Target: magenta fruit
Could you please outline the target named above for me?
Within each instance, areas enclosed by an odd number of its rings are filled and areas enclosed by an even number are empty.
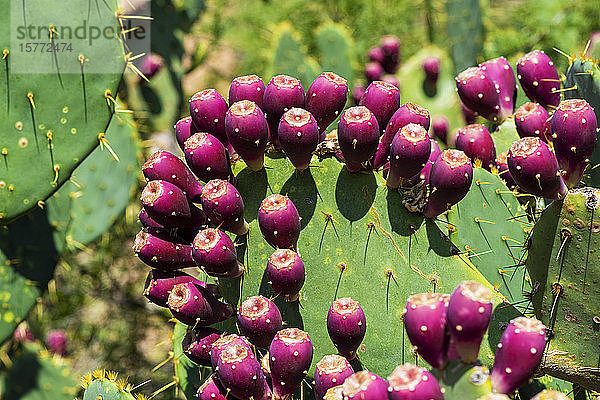
[[[343,392],[343,385],[338,385],[328,389],[323,398],[323,400],[342,400],[344,399]]]
[[[536,137],[526,137],[514,142],[511,146],[507,157],[509,170],[513,179],[520,188],[525,192],[550,199],[558,199],[562,198],[566,195],[567,189],[560,173],[558,163],[554,154],[546,143]]]
[[[231,344],[220,352],[217,358],[217,363],[212,365],[216,375],[223,386],[228,389],[233,396],[239,399],[252,399],[259,400],[264,398],[270,390],[267,385],[260,364],[254,355],[251,349],[241,344]]]
[[[384,129],[387,125],[394,112],[400,107],[400,96],[398,88],[391,84],[381,81],[373,81],[367,88],[360,101],[359,105],[367,107],[375,116],[377,120],[380,129]]]
[[[503,333],[498,346],[490,378],[493,390],[500,393],[508,394],[513,392],[529,380],[537,369],[542,359],[546,343],[546,328],[541,322],[534,318],[519,317],[511,321]]]
[[[313,354],[313,346],[309,336],[306,332],[296,328],[287,328],[277,332],[271,343],[269,349],[271,377],[273,386],[273,391],[276,397],[280,398],[291,395],[299,388],[311,365]]]
[[[210,351],[213,343],[220,339],[222,333],[215,329],[207,327],[200,327],[196,329],[188,328],[187,332],[182,341],[182,348],[187,357],[198,365],[207,366],[211,366],[211,362]]]
[[[133,249],[136,254],[141,261],[154,268],[170,271],[171,270],[194,266],[195,264],[191,253],[191,246],[180,243],[176,243],[148,232],[141,230],[136,236]]]
[[[386,183],[389,188],[397,188],[421,171],[425,167],[431,152],[431,140],[426,131],[421,125],[411,123],[403,127],[395,136],[391,144],[390,157],[390,168]]]
[[[162,57],[155,53],[151,53],[144,56],[142,60],[139,69],[142,74],[149,80],[157,74],[164,65],[164,61]],[[140,76],[140,82],[145,82],[145,80]]]
[[[310,112],[300,108],[292,108],[283,114],[278,127],[278,133],[281,146],[291,162],[300,172],[308,168],[314,151],[319,143],[320,139],[319,127],[316,120]]]
[[[190,100],[190,114],[195,132],[206,132],[211,134],[221,141],[223,144],[227,144],[227,137],[225,133],[225,116],[227,112],[228,105],[224,98],[214,89],[206,89],[194,94]]]
[[[497,167],[499,177],[503,180],[506,185],[510,190],[514,190],[516,188],[516,184],[512,176],[508,167],[508,163],[507,159],[508,151],[506,151],[496,156],[496,169]]]
[[[532,398],[532,400],[568,400],[569,398],[564,394],[560,392],[553,390],[549,390],[545,389]]]
[[[165,227],[161,224],[152,219],[144,208],[142,208],[139,213],[138,216],[139,220],[143,227],[150,228],[163,228]]]
[[[489,170],[495,165],[496,152],[494,143],[491,135],[485,126],[481,124],[472,124],[458,129],[455,141],[456,148],[463,151],[474,163],[480,159],[482,168]]]
[[[365,66],[365,77],[368,83],[370,83],[377,80],[380,80],[384,73],[384,70],[381,64],[376,62],[368,62]]]
[[[142,171],[147,180],[151,181],[156,180],[163,180],[174,184],[185,192],[189,200],[196,202],[200,202],[200,197],[202,193],[202,186],[183,161],[171,153],[166,151],[157,151],[146,161],[142,167]]]
[[[253,351],[250,343],[245,337],[234,334],[229,335],[223,336],[214,342],[212,343],[210,351],[211,363],[213,368],[217,367],[221,353],[228,347],[236,345],[246,347],[249,351]]]
[[[174,125],[175,135],[179,147],[183,150],[185,141],[195,133],[195,129],[193,126],[192,120],[190,116],[188,116],[181,119]]]
[[[269,360],[269,355],[268,350],[263,356],[261,359],[261,368],[266,380],[268,384],[268,385],[272,387],[272,383],[270,367]]]
[[[522,87],[526,95],[531,101],[539,103],[545,107],[553,106],[554,107],[558,106],[560,101],[560,81],[559,76],[554,64],[544,52],[539,50],[535,50],[521,57],[517,63],[517,76]]]
[[[530,102],[527,102],[518,108],[515,114],[515,123],[517,132],[521,138],[528,137],[538,137],[547,143],[550,138],[550,117],[546,109],[539,104]]]
[[[263,107],[268,123],[271,141],[276,148],[279,148],[278,131],[277,131],[280,120],[284,112],[294,107],[300,108],[304,108],[305,104],[305,92],[299,80],[293,77],[286,75],[277,75],[272,78],[266,87],[263,99]]]
[[[362,163],[366,162],[374,155],[377,148],[379,136],[379,127],[376,119],[373,113],[367,108],[363,106],[355,106],[347,109],[343,112],[338,124],[338,140],[341,152],[346,163],[347,170],[352,173],[357,172],[362,168]]]
[[[167,307],[167,302],[169,294],[173,287],[177,284],[189,282],[192,282],[198,285],[206,287],[211,293],[217,297],[220,297],[217,285],[211,284],[207,284],[186,273],[179,271],[170,271],[152,270],[148,275],[145,284],[143,295],[149,300],[155,304],[162,307]]]
[[[368,50],[367,54],[369,61],[373,62],[377,62],[381,64],[384,62],[384,57],[385,57],[383,49],[379,46],[373,46]]]
[[[597,138],[597,121],[595,113],[591,106],[584,99],[570,99],[560,103],[552,115],[551,126],[554,148],[559,166],[564,172],[563,179],[568,188],[572,188],[576,186],[582,177],[585,169],[588,164],[594,150]]]
[[[214,136],[204,132],[200,132],[193,135],[185,141],[183,148],[186,161],[189,167],[198,178],[205,182],[214,179],[227,179],[232,175],[230,165],[229,158],[225,146]]]
[[[441,154],[441,150],[438,144],[435,140],[431,139],[431,151],[428,160],[425,165],[425,166],[420,172],[420,173],[411,178],[408,182],[408,186],[413,186],[421,182],[426,185],[429,185],[429,179],[432,167],[435,162],[440,155]]]
[[[385,74],[379,79],[384,82],[385,82],[394,86],[399,90],[401,89],[401,85],[399,80],[397,76],[392,74]]]
[[[365,90],[367,89],[363,86],[357,85],[358,86],[354,86],[352,93],[352,98],[354,105],[358,105],[360,102],[360,100],[364,94]]]
[[[277,332],[282,329],[282,317],[280,312],[275,303],[263,296],[251,296],[243,301],[239,309],[237,320],[240,331],[243,335],[247,336],[251,343],[262,348],[267,348],[270,344]]]
[[[389,390],[389,400],[444,400],[444,398],[440,385],[433,375],[425,369],[412,364],[407,363],[402,365],[397,366],[388,378]]]
[[[264,155],[268,141],[269,129],[265,116],[260,108],[253,102],[246,100],[242,100],[232,105],[227,112],[225,119],[225,130],[229,141],[233,148],[253,171],[258,171],[262,169],[264,165]]]
[[[473,363],[477,361],[481,343],[490,322],[493,309],[492,298],[492,294],[490,290],[484,286],[474,281],[463,281],[454,291],[450,297],[447,312],[447,327],[448,331],[452,337],[455,348],[461,359],[466,363]]]
[[[470,67],[459,74],[456,78],[456,84],[459,96],[461,100],[467,108],[475,112],[485,118],[494,122],[501,122],[501,112],[499,102],[499,89],[497,89],[494,82],[485,70],[480,67]]]
[[[477,116],[478,114],[470,109],[461,101],[460,103],[461,105],[461,112],[465,121],[466,124],[472,124],[476,122],[477,120]]]
[[[291,248],[295,250],[301,229],[299,214],[293,202],[286,196],[278,194],[273,194],[263,200],[259,208],[258,217],[259,226],[262,234],[266,241],[274,248]]]
[[[254,102],[258,107],[262,108],[265,89],[265,85],[261,78],[254,74],[237,77],[233,80],[230,86],[228,99],[230,106],[239,101],[246,100]]]
[[[423,293],[410,296],[405,307],[404,320],[404,325],[409,339],[420,356],[433,367],[439,369],[443,368],[446,362],[446,354],[448,343],[448,339],[446,333],[446,312],[448,299],[447,295],[432,293]]]
[[[305,268],[303,262],[297,253],[289,249],[277,249],[270,257],[267,263],[266,274],[269,283],[274,291],[283,296],[286,301],[294,301],[298,299],[300,290],[304,284],[305,278]]]
[[[52,330],[47,333],[46,339],[46,345],[49,351],[54,354],[64,357],[67,355],[67,347],[68,341],[67,336],[65,331],[61,330]]]
[[[313,81],[306,94],[305,99],[305,107],[314,117],[318,125],[319,131],[322,134],[326,129],[337,117],[344,107],[346,103],[348,95],[348,85],[347,80],[332,72],[323,72]]]
[[[221,384],[218,379],[215,379],[211,376],[207,378],[197,391],[196,396],[198,400],[230,400],[227,398],[228,392]]]
[[[380,400],[388,398],[388,384],[384,379],[369,371],[359,371],[347,378],[342,385],[342,392],[344,400]]]
[[[428,56],[423,60],[422,64],[422,68],[425,73],[425,80],[430,84],[434,86],[436,85],[438,80],[440,69],[440,58],[436,56]]]
[[[224,277],[233,278],[241,275],[244,270],[243,266],[238,262],[234,243],[227,234],[217,229],[208,228],[199,232],[194,239],[192,246],[191,254],[197,266],[204,270],[208,275],[216,277]]]
[[[354,370],[346,358],[338,355],[326,355],[315,365],[314,380],[314,390],[316,400],[322,400],[329,389],[344,383],[345,379],[354,374]]]
[[[142,192],[140,200],[149,217],[156,222],[166,227],[198,227],[206,224],[206,217],[203,211],[190,203],[184,191],[175,185],[169,182],[161,180],[155,180],[147,183]]]
[[[445,116],[441,115],[436,115],[438,116],[434,116],[432,121],[431,126],[432,137],[437,138],[445,144],[449,129],[449,120]]]
[[[211,223],[220,227],[224,230],[232,232],[238,235],[245,235],[248,231],[248,224],[244,218],[244,203],[242,198],[237,189],[231,183],[219,179],[215,179],[208,182],[204,187],[202,194],[202,207]]]
[[[233,315],[233,309],[229,304],[221,302],[209,291],[205,288],[192,282],[186,282],[174,286],[168,297],[167,304],[174,317],[183,323],[192,326],[206,326],[223,321],[229,318]]]
[[[359,303],[351,298],[347,297],[335,300],[329,309],[327,317],[327,328],[330,338],[340,354],[350,360],[356,358],[356,351],[364,338],[366,331],[366,318],[363,310]]]
[[[447,210],[448,208],[457,203],[467,194],[470,188],[473,176],[473,168],[470,159],[461,150],[447,149],[442,152],[431,168],[429,179],[431,190],[426,206],[423,213],[426,218],[434,218]]]
[[[508,116],[513,114],[517,92],[516,80],[512,67],[504,57],[500,57],[484,62],[480,66],[493,81],[498,92],[500,111],[499,119],[503,120]]]
[[[397,36],[390,35],[382,37],[381,41],[380,46],[383,50],[384,58],[382,65],[385,71],[390,74],[394,74],[398,69],[399,65],[400,49],[400,42]]]

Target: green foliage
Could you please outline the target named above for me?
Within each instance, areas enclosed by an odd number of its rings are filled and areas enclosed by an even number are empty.
[[[451,48],[450,52],[455,68],[455,75],[467,68],[476,65],[479,57],[482,53],[484,38],[484,29],[482,21],[482,12],[479,0],[448,0],[446,3],[446,11],[448,15],[447,24],[447,33]]]
[[[108,377],[103,377],[99,378],[95,378],[87,384],[83,397],[83,400],[96,400],[100,399],[105,400],[134,400],[134,397],[124,383]]]
[[[353,40],[348,30],[340,24],[327,23],[317,29],[316,36],[316,40],[321,70],[326,71],[334,72],[348,80],[348,82],[353,82],[353,64],[356,57],[354,53],[355,47]]]
[[[508,151],[513,143],[520,138],[516,130],[514,118],[508,118],[491,133],[494,143],[496,150],[496,154],[499,155],[503,152]]]
[[[476,399],[492,392],[491,383],[489,379],[489,369],[486,367],[474,367],[460,363],[453,363],[446,368],[443,374],[436,370],[434,373],[444,390],[444,400]]]

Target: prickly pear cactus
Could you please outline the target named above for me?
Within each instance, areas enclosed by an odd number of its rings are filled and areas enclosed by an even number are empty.
[[[75,19],[83,21],[88,13],[88,2],[71,1],[61,7],[52,7],[42,0],[26,1],[22,12],[16,12],[14,8],[21,9],[20,4],[3,0],[0,4],[8,15],[11,6],[16,16],[22,14],[28,25],[47,27],[47,37],[40,37],[38,41],[62,50],[43,53],[23,52],[7,29],[3,29],[0,38],[0,47],[3,51],[1,79],[4,89],[0,101],[0,111],[3,115],[1,130],[2,134],[0,194],[0,216],[3,222],[7,222],[41,204],[68,179],[77,165],[82,162],[103,139],[114,109],[113,99],[125,64],[121,42],[116,35],[110,39],[99,40],[84,53],[81,49],[73,48],[68,52],[68,43],[62,40],[59,32],[61,24],[67,25]],[[109,28],[114,32],[120,32],[120,12],[106,3],[94,17],[92,24]],[[39,73],[34,69],[23,74],[24,56],[30,66],[47,63],[50,67]],[[68,7],[70,20],[65,20],[64,7]],[[106,71],[106,60],[111,60],[111,69]]]
[[[515,141],[519,139],[519,136],[516,129],[514,118],[509,118],[501,124],[497,126],[495,130],[491,133],[494,143],[496,150],[497,156],[503,152],[508,151],[510,147]]]
[[[83,400],[95,400],[99,399],[106,400],[134,400],[134,397],[131,393],[131,386],[127,381],[127,379],[119,379],[116,372],[101,370],[97,370],[82,378],[82,385],[85,390],[83,396]]]
[[[482,53],[484,37],[484,32],[480,2],[477,0],[451,0],[446,2],[447,22],[447,32],[451,47],[451,56],[453,61],[456,74],[473,65],[477,65],[477,57]]]
[[[329,23],[318,28],[315,38],[319,56],[319,61],[322,71],[327,71],[334,72],[343,77],[351,83],[353,80],[353,63],[350,61],[355,59],[354,52],[355,45],[351,35],[345,27],[339,24]]]

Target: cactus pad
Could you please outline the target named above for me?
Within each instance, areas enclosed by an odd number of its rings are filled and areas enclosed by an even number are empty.
[[[134,400],[134,397],[131,393],[131,386],[128,384],[127,379],[119,379],[117,373],[101,370],[97,370],[81,379],[85,390],[83,396],[83,400],[96,400],[100,399],[105,400]]]

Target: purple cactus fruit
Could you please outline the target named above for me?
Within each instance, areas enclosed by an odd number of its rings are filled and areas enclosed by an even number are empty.
[[[148,80],[155,76],[160,70],[164,66],[164,62],[162,57],[154,53],[148,54],[142,59],[139,70]],[[145,80],[140,76],[140,82],[145,82]]]
[[[502,121],[508,116],[513,114],[517,92],[516,80],[513,69],[507,60],[503,56],[486,61],[479,66],[483,69],[492,80],[498,92],[499,98],[500,114],[499,119]]]
[[[322,400],[328,390],[333,387],[343,384],[346,378],[354,374],[354,370],[346,358],[338,355],[326,355],[315,365],[314,380],[314,390],[316,400]]]
[[[539,103],[545,107],[555,107],[559,105],[560,99],[560,81],[558,73],[551,59],[542,51],[535,50],[526,54],[519,59],[517,63],[517,77],[526,95],[531,101]]]
[[[310,112],[300,108],[292,108],[283,114],[278,127],[278,134],[282,149],[288,157],[293,165],[300,171],[302,171],[308,168],[314,151],[319,143],[320,139],[319,127],[316,120]]]
[[[263,296],[258,295],[250,297],[243,301],[240,306],[237,318],[240,331],[243,335],[247,336],[251,343],[258,347],[267,348],[270,344],[277,332],[282,329],[282,317],[280,312],[275,303]]]
[[[238,101],[247,100],[254,102],[258,107],[262,108],[265,89],[265,85],[261,78],[254,74],[237,77],[232,81],[229,90],[229,104],[232,105]]]
[[[381,64],[377,62],[368,62],[365,66],[365,77],[368,83],[370,83],[377,80],[380,80],[384,73],[384,70]]]
[[[227,112],[225,119],[225,129],[229,142],[240,156],[253,171],[258,171],[262,169],[264,165],[264,154],[266,149],[269,133],[269,128],[265,116],[260,108],[253,102],[246,100],[242,100],[232,105]]]
[[[261,359],[261,367],[263,374],[265,377],[268,384],[268,385],[272,387],[272,383],[270,367],[269,360],[269,355],[268,350],[263,356]]]
[[[296,328],[287,328],[277,332],[270,345],[269,349],[271,376],[273,387],[273,392],[277,398],[282,398],[286,396],[290,396],[299,388],[311,365],[313,354],[313,346],[309,336],[306,332]]]
[[[206,326],[223,321],[229,318],[233,315],[233,310],[230,304],[218,301],[216,297],[205,288],[192,282],[186,282],[174,286],[168,297],[167,304],[174,317],[183,323],[192,326]]]
[[[175,135],[179,147],[183,150],[185,145],[185,141],[195,133],[195,129],[193,127],[192,120],[190,116],[188,116],[181,119],[174,125]]]
[[[553,390],[544,389],[544,390],[533,397],[532,400],[568,400],[569,398],[564,394],[560,392]],[[508,397],[505,398],[508,399]]]
[[[448,118],[442,115],[435,115],[432,120],[431,127],[432,137],[437,138],[445,144],[449,129],[449,122]]]
[[[483,168],[489,170],[495,165],[496,152],[494,143],[491,135],[485,126],[481,124],[472,124],[458,129],[455,141],[456,148],[463,151],[475,164],[475,160],[480,160]]]
[[[198,178],[207,183],[210,179],[227,179],[232,175],[230,165],[229,159],[226,148],[219,139],[212,135],[204,132],[200,132],[193,135],[185,141],[183,148],[186,161],[189,167]]]
[[[223,144],[227,144],[227,137],[225,133],[225,116],[229,107],[225,99],[214,89],[206,89],[194,94],[189,101],[190,109],[190,114],[195,132],[207,132],[218,138]]]
[[[391,74],[395,73],[398,69],[399,65],[400,49],[400,41],[397,36],[390,35],[382,37],[380,45],[383,51],[384,55],[384,60],[382,64],[384,69],[387,73]]]
[[[390,84],[394,86],[399,90],[401,89],[401,85],[399,80],[397,76],[393,74],[385,74],[379,79],[382,81]]]
[[[373,81],[367,88],[360,101],[359,105],[367,107],[375,116],[377,120],[380,129],[384,129],[387,125],[394,112],[400,107],[400,94],[398,88],[391,84],[381,81]]]
[[[397,188],[421,171],[426,165],[431,152],[431,140],[425,129],[420,125],[411,123],[403,127],[394,137],[391,144],[390,157],[390,170],[385,184],[390,188]]]
[[[344,107],[346,103],[348,95],[348,85],[346,79],[332,72],[323,72],[313,81],[306,94],[305,99],[305,107],[315,118],[319,128],[319,132],[323,133],[326,129],[337,117]]]
[[[139,220],[143,227],[150,228],[163,228],[165,227],[161,224],[152,219],[144,208],[142,208],[139,213],[138,216]]]
[[[510,190],[514,190],[516,188],[516,184],[512,176],[508,167],[508,163],[507,159],[508,151],[506,151],[496,156],[496,169],[497,167],[499,177],[503,180],[506,185]]]
[[[562,198],[566,195],[567,189],[560,173],[558,163],[554,154],[547,144],[537,137],[528,137],[517,140],[510,147],[507,157],[509,170],[512,177],[521,190],[528,193],[550,199],[558,199]]]
[[[191,246],[183,243],[176,243],[151,233],[141,230],[136,236],[133,248],[134,251],[141,261],[154,268],[168,271],[187,267],[191,267],[195,265],[192,255]]]
[[[559,166],[564,172],[563,178],[567,187],[572,188],[576,186],[582,177],[584,170],[588,164],[594,150],[597,138],[597,119],[593,109],[584,99],[569,99],[561,102],[552,115],[551,126],[554,148]]]
[[[352,173],[357,172],[362,168],[362,163],[366,162],[374,155],[377,148],[379,136],[379,128],[376,117],[367,107],[361,106],[356,106],[347,109],[343,112],[338,124],[338,140],[341,152],[346,163],[347,170]]]
[[[28,343],[32,342],[36,339],[35,338],[33,334],[29,329],[25,323],[18,325],[17,327],[13,333],[13,340],[14,340],[19,343]]]
[[[405,307],[404,320],[404,325],[409,339],[413,346],[416,346],[416,350],[421,357],[434,368],[442,369],[446,362],[446,354],[448,343],[448,339],[446,333],[446,312],[448,299],[447,295],[435,293],[423,293],[410,296]]]
[[[455,79],[459,97],[466,107],[487,119],[494,122],[501,122],[501,111],[499,103],[499,89],[497,89],[493,80],[482,67],[470,67],[459,74]]]
[[[356,351],[364,338],[366,331],[366,318],[363,310],[358,302],[349,297],[336,299],[330,306],[327,317],[327,328],[330,338],[340,354],[350,360],[356,358]]]
[[[211,376],[207,378],[197,391],[196,396],[198,400],[230,400],[227,398],[228,392],[221,384],[218,379],[215,379]]]
[[[175,185],[167,181],[161,180],[155,180],[147,183],[142,192],[140,200],[149,217],[156,222],[166,227],[198,227],[206,224],[206,217],[203,211],[190,203],[184,191]]]
[[[384,62],[385,55],[383,49],[379,46],[373,46],[368,50],[367,54],[369,61],[373,62],[377,62],[381,64]]]
[[[208,182],[204,187],[202,194],[202,207],[210,221],[215,225],[219,226],[224,230],[232,232],[238,235],[245,235],[248,231],[248,224],[244,218],[244,203],[242,198],[237,189],[230,183],[224,180],[215,179]]]
[[[461,101],[460,103],[461,105],[461,112],[466,123],[467,124],[472,124],[476,122],[477,120],[477,116],[478,114],[470,109]]]
[[[441,388],[438,382],[432,374],[425,369],[412,364],[407,363],[402,365],[397,366],[388,378],[389,390],[389,400],[443,400],[444,396]]]
[[[46,339],[46,345],[49,351],[54,354],[64,357],[67,355],[67,347],[68,341],[67,336],[65,331],[61,330],[52,330],[47,333]]]
[[[360,102],[360,100],[364,94],[365,90],[367,89],[363,86],[357,85],[358,86],[354,86],[352,93],[352,98],[354,105],[358,105]]]
[[[431,139],[431,151],[427,162],[424,167],[420,172],[420,173],[411,178],[408,182],[408,186],[414,186],[421,182],[425,185],[429,185],[429,179],[432,167],[435,162],[441,153],[441,150],[438,144],[435,140]]]
[[[263,236],[268,243],[275,248],[290,248],[295,249],[299,236],[301,228],[299,214],[293,202],[286,196],[279,194],[273,194],[264,199],[261,203],[258,214],[258,220],[260,229]]]
[[[368,371],[358,371],[347,378],[342,385],[343,400],[380,400],[388,398],[388,384],[384,379],[373,373]]]
[[[495,392],[507,394],[511,393],[524,384],[528,382],[541,363],[546,343],[546,330],[544,325],[538,320],[534,318],[519,317],[511,321],[503,333],[496,352],[494,363],[490,377],[492,388]]]
[[[455,348],[461,359],[466,363],[473,363],[477,361],[480,347],[483,337],[489,325],[493,309],[492,294],[490,290],[481,284],[474,281],[463,281],[454,291],[450,297],[447,312],[447,325],[448,331],[452,337]]]
[[[208,275],[216,277],[224,277],[233,278],[241,275],[244,270],[243,266],[238,262],[234,243],[227,234],[217,229],[212,228],[208,228],[199,232],[194,239],[192,246],[191,254],[197,266],[204,270]]]
[[[328,389],[325,394],[323,398],[323,400],[342,400],[344,399],[343,392],[343,385],[339,385]]]
[[[245,337],[234,334],[223,336],[216,341],[212,343],[210,351],[211,363],[214,369],[218,366],[219,359],[222,352],[229,347],[236,345],[240,346],[245,347],[250,351],[252,350],[250,342]]]
[[[440,58],[436,56],[428,56],[423,60],[422,64],[422,68],[425,73],[425,80],[430,84],[434,86],[436,85],[438,80],[440,69]]]
[[[213,365],[216,375],[223,386],[228,389],[235,398],[242,399],[253,399],[258,400],[263,399],[269,390],[259,362],[254,355],[251,349],[241,344],[231,344],[220,352],[217,360],[217,364]]]
[[[202,193],[202,186],[183,161],[171,153],[166,151],[157,151],[146,161],[142,167],[142,171],[147,180],[151,181],[156,180],[163,180],[174,184],[185,192],[189,200],[196,202],[200,202],[200,197]]]
[[[271,142],[277,148],[279,148],[278,132],[277,131],[280,120],[284,112],[294,107],[300,108],[304,108],[305,104],[305,93],[301,82],[296,78],[286,75],[277,75],[272,78],[266,87],[263,99],[263,107],[268,123]]]
[[[305,268],[303,262],[297,253],[289,249],[277,249],[270,257],[267,263],[266,274],[268,281],[275,292],[283,296],[286,301],[295,301],[299,298],[299,293],[305,281]]]
[[[167,307],[167,302],[169,294],[173,287],[177,284],[189,282],[192,282],[198,285],[206,287],[211,293],[217,297],[220,297],[217,285],[212,284],[208,284],[199,280],[188,274],[180,271],[170,271],[152,270],[148,275],[145,284],[143,295],[149,300],[155,304],[162,307]]]
[[[517,132],[521,138],[528,137],[538,137],[544,141],[549,143],[550,129],[550,117],[546,109],[539,104],[530,102],[527,102],[518,108],[515,113],[515,124]]]
[[[182,345],[183,351],[189,359],[199,365],[211,367],[211,362],[210,351],[213,343],[220,339],[222,332],[212,328],[206,327],[200,327],[196,329],[190,328],[189,327],[182,341]]]
[[[431,168],[429,179],[431,190],[426,206],[423,213],[426,218],[434,218],[447,210],[448,208],[457,203],[467,194],[470,188],[473,176],[473,168],[470,160],[465,153],[459,150],[451,149],[447,149],[442,152]]]

